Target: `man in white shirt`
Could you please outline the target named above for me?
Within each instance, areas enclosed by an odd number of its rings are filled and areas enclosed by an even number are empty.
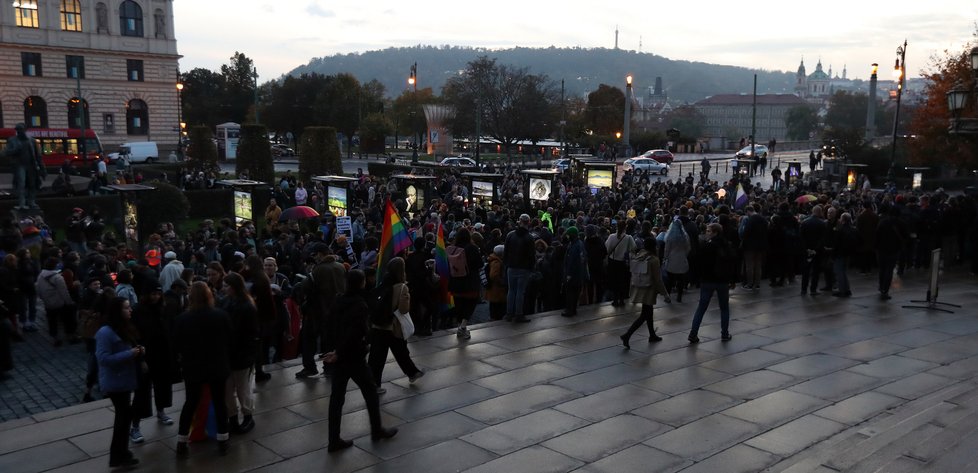
[[[306,205],[308,197],[308,193],[304,186],[302,182],[300,181],[297,186],[294,197],[297,205]]]
[[[161,271],[159,280],[164,292],[169,291],[174,281],[179,279],[184,269],[183,263],[178,259],[174,251],[169,251],[164,254],[164,258],[167,262]]]

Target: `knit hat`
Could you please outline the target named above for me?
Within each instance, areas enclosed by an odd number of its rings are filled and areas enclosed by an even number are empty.
[[[159,251],[155,249],[150,249],[145,253],[145,257],[147,262],[150,266],[157,266],[161,263],[160,255]]]

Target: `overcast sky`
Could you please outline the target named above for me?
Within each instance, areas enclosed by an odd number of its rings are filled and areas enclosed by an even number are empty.
[[[884,68],[892,68],[897,47],[907,40],[908,75],[916,76],[931,63],[931,57],[949,49],[956,52],[975,39],[978,0],[887,1],[825,0],[811,2],[757,1],[597,1],[499,0],[488,2],[431,0],[419,2],[380,0],[203,0],[174,2],[175,22],[182,71],[201,66],[216,71],[238,50],[255,61],[262,82],[273,79],[317,57],[415,45],[450,45],[501,49],[513,47],[613,47],[617,26],[620,48],[657,54],[668,58],[794,72],[802,56],[810,73],[820,58],[826,71],[831,64],[834,75],[847,65],[849,78],[868,78],[869,63],[877,62]]]

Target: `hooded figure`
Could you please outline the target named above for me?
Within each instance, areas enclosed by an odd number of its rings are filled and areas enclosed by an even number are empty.
[[[4,149],[0,155],[10,158],[13,165],[13,175],[14,187],[18,197],[18,204],[17,209],[38,209],[35,199],[36,193],[46,176],[46,172],[35,142],[33,138],[26,134],[26,128],[23,123],[19,123],[15,126],[16,136],[9,139]]]

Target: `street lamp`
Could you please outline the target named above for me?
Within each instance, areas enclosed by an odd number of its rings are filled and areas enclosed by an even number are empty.
[[[253,66],[253,75],[252,75],[254,82],[254,97],[255,119],[255,123],[256,125],[260,124],[259,113],[259,107],[258,84],[258,77],[257,68]]]
[[[905,53],[906,53],[907,41],[905,40],[902,46],[898,46],[896,52],[897,56],[893,73],[897,83],[897,98],[892,137],[891,154],[891,161],[887,179],[892,182],[895,177],[896,144],[899,121],[902,92],[906,74]]]
[[[961,112],[965,110],[973,93],[978,93],[978,47],[974,47],[970,53],[970,61],[973,77],[973,86],[971,90],[963,83],[959,82],[955,84],[954,88],[946,93],[948,104],[948,108],[952,115],[949,131],[952,134],[978,134],[978,118],[960,118]]]
[[[631,112],[632,90],[632,86],[633,76],[629,73],[626,77],[626,87],[625,100],[623,132],[625,148],[625,157],[626,159],[631,157],[630,139],[630,122]]]
[[[182,119],[182,91],[184,87],[183,83],[178,81],[176,84],[178,105],[177,109],[178,117],[178,135],[177,154],[179,158],[183,158],[183,134],[185,125]],[[178,79],[179,77],[179,71],[178,73]]]
[[[412,164],[417,163],[418,161],[418,148],[420,145],[420,132],[417,130],[416,125],[415,111],[411,111],[412,119],[412,127],[415,127],[415,139],[412,148]],[[418,105],[417,100],[417,63],[415,62],[410,68],[408,80],[408,84],[413,87],[414,103],[415,109]]]
[[[876,132],[876,99],[878,64],[874,62],[871,66],[871,73],[869,87],[865,141],[870,142],[875,138]]]

